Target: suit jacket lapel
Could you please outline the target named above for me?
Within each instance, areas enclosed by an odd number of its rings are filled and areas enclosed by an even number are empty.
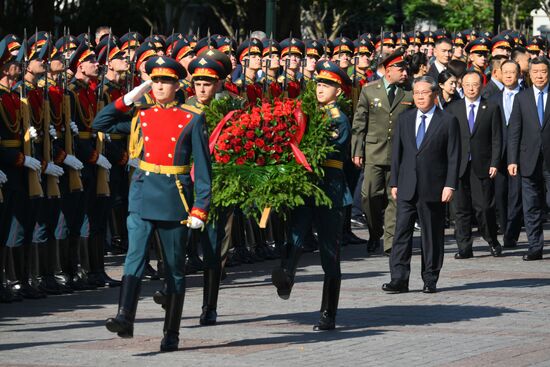
[[[440,126],[441,125],[439,116],[440,112],[438,108],[436,108],[428,127],[423,140],[418,150],[419,153],[426,145],[429,139],[433,136]]]
[[[414,118],[412,119],[412,123],[406,124],[406,128],[408,129],[408,134],[414,147],[416,147],[416,120],[417,118],[418,110],[419,109],[415,108]],[[418,147],[417,150],[418,152]]]
[[[532,111],[532,115],[535,117],[533,119],[533,123],[536,123],[540,128],[540,124],[539,122],[537,106],[535,98],[534,87],[529,87],[529,92],[525,93],[528,100],[528,104],[532,106],[529,108],[528,106],[528,110]],[[515,98],[519,98],[517,94]]]
[[[476,116],[473,129],[471,133],[471,135],[474,135],[479,125],[479,121],[480,121],[482,117],[481,117],[485,112],[487,105],[486,101],[483,98],[480,102]]]
[[[547,97],[545,109],[543,117],[543,121],[542,128],[544,128],[547,122],[549,117],[550,117],[550,108],[549,104],[550,100],[548,99],[548,95],[547,93]],[[550,92],[550,89],[549,90]]]

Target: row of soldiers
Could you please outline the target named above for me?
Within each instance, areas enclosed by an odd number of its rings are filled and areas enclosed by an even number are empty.
[[[382,69],[396,58],[396,49],[410,56],[420,53],[431,57],[435,44],[442,39],[449,39],[453,46],[453,59],[466,60],[465,55],[490,50],[493,55],[524,46],[533,55],[546,52],[545,42],[536,37],[529,40],[517,32],[503,32],[497,36],[473,31],[450,33],[445,31],[400,33],[384,32],[378,36],[367,32],[355,40],[345,37],[302,41],[292,36],[280,42],[261,34],[254,34],[239,44],[230,37],[215,35],[202,38],[173,34],[169,37],[154,35],[145,38],[135,31],[118,38],[105,26],[96,31],[94,41],[89,33],[74,37],[67,32],[56,41],[49,32],[36,31],[30,38],[7,35],[0,44],[0,118],[0,182],[2,189],[0,226],[1,274],[0,301],[10,301],[23,298],[40,298],[49,295],[121,284],[105,274],[104,255],[108,234],[116,244],[126,240],[125,220],[128,204],[128,184],[131,171],[138,165],[125,134],[105,134],[92,131],[92,121],[102,108],[149,79],[145,65],[153,56],[166,55],[178,62],[187,70],[186,77],[180,81],[179,102],[185,102],[201,110],[213,97],[193,83],[193,78],[203,70],[213,73],[212,77],[223,81],[223,92],[248,103],[256,103],[257,99],[284,96],[298,98],[306,83],[315,76],[315,67],[321,60],[332,60],[351,77],[351,85],[344,91],[355,109],[361,87],[370,81],[380,78]],[[241,261],[251,261],[250,247],[265,257],[275,257],[279,249],[264,243],[285,243],[284,227],[274,219],[269,235],[260,231],[252,220],[240,216],[231,222],[237,229],[231,236]],[[344,224],[344,243],[363,243],[350,230],[351,207]],[[349,161],[348,183],[352,192],[356,192],[358,172]],[[148,93],[143,96],[143,104],[154,104],[154,96]],[[197,258],[196,246],[189,246],[192,258]],[[486,65],[472,61],[472,67],[485,69]]]

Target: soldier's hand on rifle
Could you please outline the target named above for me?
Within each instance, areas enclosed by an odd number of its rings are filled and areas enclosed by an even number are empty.
[[[57,132],[54,126],[52,125],[51,124],[49,128],[49,132],[50,136],[54,139],[57,139]]]
[[[353,159],[352,159],[354,164],[358,167],[362,167],[363,163],[363,158],[361,157],[353,157]]]
[[[61,167],[51,162],[49,162],[46,167],[45,171],[43,172],[47,175],[53,176],[56,177],[61,177],[59,176],[63,175],[64,171]]]
[[[36,129],[34,129],[36,128],[32,126],[30,127],[29,128],[29,135],[31,140],[33,140],[37,138],[38,137],[38,133]]]
[[[205,223],[200,219],[192,216],[189,216],[187,222],[187,226],[192,229],[204,229],[204,227]]]
[[[97,165],[103,168],[108,170],[111,169],[112,165],[111,164],[105,156],[101,154],[99,154],[99,156],[96,162]]]
[[[149,80],[144,82],[138,86],[134,88],[123,97],[123,101],[126,106],[130,106],[141,99],[141,97],[151,89],[152,84],[152,80]]]
[[[7,176],[4,172],[0,170],[0,184],[3,184],[7,182],[8,180]]]
[[[34,171],[38,171],[41,170],[41,162],[38,160],[30,156],[25,156],[25,159],[23,165],[28,168]]]
[[[67,154],[67,155],[64,160],[63,163],[69,167],[75,170],[81,170],[83,167],[83,163],[79,160],[73,155]]]
[[[77,135],[79,132],[78,126],[77,126],[76,122],[72,121],[71,121],[69,125],[70,125],[71,130],[73,133],[73,135]]]
[[[127,165],[134,168],[138,168],[139,164],[139,159],[137,158],[132,158],[128,160]]]

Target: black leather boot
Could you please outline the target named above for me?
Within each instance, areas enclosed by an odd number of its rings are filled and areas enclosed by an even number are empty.
[[[7,283],[4,270],[6,266],[7,249],[4,245],[0,245],[0,303],[10,303],[16,301],[15,297],[13,293]],[[20,298],[16,300],[22,300]]]
[[[78,241],[79,259],[80,266],[79,273],[80,278],[92,289],[96,289],[98,286],[98,280],[92,272],[92,265],[94,261],[93,257],[95,256],[94,251],[90,251],[90,237],[80,237]]]
[[[163,332],[165,337],[161,340],[160,351],[165,352],[175,351],[178,349],[179,339],[179,332],[185,293],[179,294],[170,294],[168,295]]]
[[[106,328],[110,331],[114,333],[116,332],[119,337],[124,338],[133,338],[134,323],[141,285],[141,279],[137,277],[129,275],[122,276],[122,282],[119,299],[119,306],[117,314],[114,318],[110,318],[106,320]]]
[[[67,273],[69,277],[69,280],[67,284],[71,289],[79,291],[82,290],[91,290],[96,289],[96,286],[89,284],[82,279],[81,274],[78,269],[80,256],[80,248],[81,246],[79,237],[69,237],[67,244],[67,261],[62,267],[63,272]],[[87,246],[83,251],[87,252]]]
[[[126,225],[127,211],[125,205],[117,205],[112,208],[110,214],[110,222],[111,238],[111,243],[112,247],[121,253],[125,253],[127,251],[128,247],[127,230]]]
[[[277,288],[277,292],[280,298],[287,300],[290,296],[291,291],[294,283],[294,279],[299,260],[302,254],[302,249],[295,246],[292,246],[289,251],[288,257],[283,265],[275,268],[272,272],[272,281],[273,285]]]
[[[186,274],[194,274],[204,270],[204,266],[203,262],[198,253],[199,239],[198,232],[192,230],[188,243],[187,249],[186,270]]]
[[[67,285],[68,279],[69,279],[68,274],[62,272],[62,265],[63,261],[67,261],[62,256],[68,256],[66,252],[69,251],[67,247],[62,248],[62,244],[68,244],[68,240],[49,240],[48,243],[48,262],[49,270],[52,275],[53,280],[57,285],[58,289],[62,291],[62,293],[73,293],[73,289]]]
[[[51,246],[48,246],[48,243],[40,243],[38,244],[32,244],[35,250],[38,255],[38,281],[37,285],[38,289],[47,294],[54,295],[59,295],[63,293],[55,280],[52,268],[51,268],[49,251],[51,250]]]
[[[216,324],[217,314],[216,310],[217,308],[217,302],[221,278],[221,271],[220,267],[215,269],[205,269],[204,273],[203,298],[202,312],[200,318],[200,325],[207,326]]]
[[[326,331],[335,329],[335,319],[337,311],[340,291],[341,278],[333,278],[325,275],[324,279],[322,300],[321,307],[321,316],[318,324],[313,327],[313,331]]]
[[[33,287],[29,283],[29,272],[30,266],[29,261],[26,261],[26,252],[30,256],[30,245],[22,245],[17,247],[11,247],[7,250],[12,252],[11,253],[13,260],[13,267],[12,272],[13,272],[15,281],[10,284],[13,292],[20,295],[22,297],[28,299],[36,299],[45,298],[46,295]]]
[[[90,240],[94,242],[93,243],[92,247],[95,253],[93,266],[92,271],[96,278],[98,284],[102,284],[99,286],[117,287],[121,285],[121,281],[112,278],[105,272],[104,249],[105,245],[104,236],[95,236]]]

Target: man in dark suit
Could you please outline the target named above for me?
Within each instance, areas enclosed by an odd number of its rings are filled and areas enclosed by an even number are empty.
[[[435,101],[438,91],[437,83],[431,77],[425,76],[416,79],[413,84],[414,102],[417,108],[403,112],[398,119],[393,145],[390,186],[393,198],[397,201],[397,217],[395,235],[390,259],[391,281],[382,286],[383,290],[390,293],[400,293],[407,292],[410,272],[410,263],[412,252],[412,238],[415,220],[418,218],[422,231],[422,276],[424,283],[423,293],[436,293],[436,286],[443,261],[444,249],[444,236],[445,204],[452,200],[454,191],[457,187],[460,152],[460,140],[458,123],[455,117],[436,108]]]
[[[472,223],[474,212],[482,237],[489,243],[492,256],[501,256],[502,248],[497,238],[497,232],[494,189],[494,180],[501,157],[501,117],[500,110],[497,104],[489,103],[481,97],[482,77],[478,72],[473,70],[467,72],[462,79],[462,84],[466,99],[454,102],[448,106],[446,110],[458,119],[461,133],[461,158],[459,174],[459,183],[454,204],[456,216],[455,221],[455,233],[458,249],[455,259],[464,259],[473,257]]]
[[[446,69],[448,64],[451,59],[452,55],[452,41],[447,38],[442,38],[435,41],[434,54],[435,58],[434,62],[430,67],[428,71],[427,75],[432,77],[436,82],[438,79],[438,77],[441,72]]]
[[[483,89],[481,95],[483,98],[488,99],[493,95],[503,90],[504,86],[502,82],[502,78],[501,74],[500,65],[506,60],[508,60],[508,57],[504,55],[497,55],[492,57],[490,64],[491,70],[491,79]]]
[[[542,260],[543,245],[544,243],[543,232],[544,203],[549,206],[545,191],[550,191],[550,144],[544,143],[550,141],[550,108],[547,108],[549,71],[548,59],[541,57],[532,58],[529,68],[529,75],[533,86],[517,94],[515,98],[509,122],[508,141],[508,171],[511,176],[515,176],[519,173],[521,177],[524,219],[529,245],[528,251],[523,257],[523,261]]]
[[[515,96],[523,89],[519,84],[520,69],[519,64],[512,60],[507,60],[502,63],[500,67],[504,89],[500,92],[492,96],[489,100],[499,104],[501,112],[502,128],[502,134],[503,138],[502,145],[501,163],[495,178],[495,193],[497,216],[497,221],[503,233],[503,244],[504,248],[510,247],[515,247],[521,230],[523,215],[522,209],[521,184],[521,179],[517,176],[509,176],[507,168],[507,141],[509,121]]]

